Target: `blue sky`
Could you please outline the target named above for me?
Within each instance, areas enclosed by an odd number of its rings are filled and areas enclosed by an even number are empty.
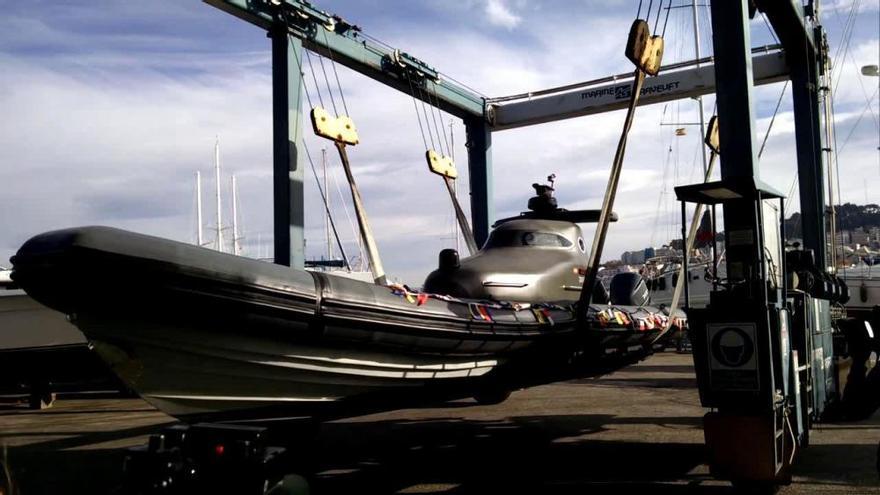
[[[240,219],[247,255],[270,256],[271,216],[271,72],[268,41],[261,30],[199,1],[92,1],[4,2],[0,27],[0,266],[30,236],[49,229],[99,223],[191,242],[195,237],[194,172],[201,171],[204,177],[206,230],[213,217],[211,162],[215,135],[221,140],[224,194],[229,195],[228,174],[236,174],[240,189]],[[357,1],[323,0],[319,7],[339,14],[372,35],[410,53],[488,95],[497,97],[631,70],[621,51],[638,2],[490,0]],[[435,263],[437,251],[452,244],[453,217],[441,182],[423,170],[423,147],[410,98],[340,67],[343,88],[363,142],[350,153],[388,272],[416,285]],[[560,204],[570,208],[599,207],[623,114],[613,113],[494,134],[496,206],[498,216],[519,212],[532,191],[528,185],[556,172]],[[622,220],[612,227],[606,256],[667,241],[678,232],[672,185],[698,181],[698,136],[675,137],[663,121],[693,122],[697,107],[690,101],[639,108],[616,207]],[[835,98],[843,200],[880,202],[878,99],[865,111],[879,81],[858,75],[858,66],[878,63],[878,5],[863,0],[846,56],[834,62],[838,86]],[[795,170],[790,98],[785,98],[762,160],[761,177],[787,192]],[[692,21],[689,9],[673,10],[666,33],[666,63],[693,58]],[[319,257],[324,251],[323,222],[314,181],[307,174],[306,191],[308,254]],[[851,1],[824,1],[823,18],[835,55]],[[781,83],[756,90],[759,136],[765,132],[782,87]],[[337,219],[350,246],[355,237],[342,207],[349,199],[331,187]],[[773,42],[760,17],[752,24],[753,46]],[[702,52],[711,52],[708,14],[701,8]],[[456,156],[464,157],[464,129],[454,121]],[[331,153],[331,174],[342,180],[338,160]],[[309,148],[317,155],[322,144],[309,136]]]

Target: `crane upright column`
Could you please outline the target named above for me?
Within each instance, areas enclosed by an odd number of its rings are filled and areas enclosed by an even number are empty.
[[[305,260],[304,217],[304,163],[302,153],[302,116],[301,101],[302,83],[299,60],[302,52],[302,42],[297,38],[290,36],[286,24],[277,19],[269,32],[272,42],[273,104],[273,145],[274,263],[303,269]]]
[[[479,248],[485,243],[494,220],[494,195],[492,161],[491,152],[492,130],[484,118],[480,117],[464,118],[467,136],[468,161],[470,188],[470,198],[472,227],[476,243]]]

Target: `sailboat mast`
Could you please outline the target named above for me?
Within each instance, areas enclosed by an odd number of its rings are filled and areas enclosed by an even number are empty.
[[[460,237],[459,226],[458,222],[454,220],[453,223],[453,228],[455,243],[455,248],[457,252],[460,252]],[[454,163],[455,158],[454,153],[454,145],[453,122],[454,121],[450,120],[449,125],[450,137],[451,141],[450,148],[450,157]],[[457,182],[453,182],[452,186],[453,194],[457,197]],[[473,255],[475,253],[469,253]]]
[[[197,236],[197,245],[200,247],[204,245],[203,232],[202,199],[201,182],[201,176],[200,171],[196,171],[196,198],[197,220],[197,226],[196,230]]]
[[[700,67],[699,59],[701,58],[699,21],[697,0],[692,0],[693,27],[694,29],[694,40],[695,58],[697,61],[696,67]],[[696,96],[699,108],[700,135],[701,137],[706,135],[704,108],[702,96]],[[706,150],[704,146],[700,146],[702,160],[703,174],[705,177],[707,170],[707,161]]]
[[[232,225],[233,247],[233,252],[236,256],[241,254],[240,239],[238,225],[238,214],[237,207],[238,199],[236,178],[233,174],[231,177],[232,197]]]
[[[331,226],[329,212],[329,204],[328,202],[325,206],[325,229],[327,248],[327,259],[328,261],[333,259],[333,250],[331,238]],[[326,148],[322,148],[322,164],[323,186],[325,193],[325,201],[329,202],[329,194],[327,173],[326,160]]]
[[[221,212],[221,189],[220,174],[221,176],[220,165],[219,136],[215,143],[214,155],[215,175],[216,197],[216,250],[222,252],[223,250],[222,225]]]

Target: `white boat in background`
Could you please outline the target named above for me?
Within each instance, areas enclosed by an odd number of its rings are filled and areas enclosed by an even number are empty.
[[[53,392],[97,390],[119,390],[119,382],[108,368],[90,348],[84,335],[61,314],[41,304],[13,285],[10,275],[10,270],[0,269],[0,395],[28,395],[31,407],[40,408],[51,405]]]
[[[846,282],[850,292],[850,298],[846,305],[847,312],[849,316],[866,317],[874,307],[880,305],[880,266],[874,266],[866,264],[861,264],[851,267],[838,270],[838,276]]]

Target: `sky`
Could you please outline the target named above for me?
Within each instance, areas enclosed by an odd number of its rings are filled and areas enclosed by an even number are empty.
[[[224,229],[229,240],[230,176],[237,176],[239,230],[245,256],[272,257],[271,63],[269,41],[262,30],[197,0],[86,0],[17,2],[2,0],[4,16],[0,17],[0,265],[4,265],[26,239],[43,231],[83,225],[107,225],[188,242],[196,240],[195,172],[202,172],[205,237],[215,238],[213,160],[214,141],[220,138]],[[632,71],[622,52],[638,1],[428,0],[321,0],[315,4],[359,26],[368,34],[417,57],[485,95],[496,97]],[[426,172],[424,148],[411,97],[339,66],[338,74],[349,111],[359,130],[361,144],[350,149],[353,171],[364,198],[385,267],[392,277],[417,286],[435,265],[439,250],[454,246],[452,208],[441,179]],[[700,181],[699,130],[683,124],[698,121],[696,102],[686,100],[637,109],[615,208],[621,220],[611,227],[603,259],[618,258],[623,251],[661,245],[680,235],[673,186]],[[494,205],[498,219],[522,211],[533,192],[530,185],[555,172],[559,205],[570,209],[599,208],[624,116],[624,111],[493,133]],[[859,67],[878,62],[878,3],[856,0],[856,19],[846,44],[844,30],[853,2],[849,0],[823,1],[822,14],[833,56],[840,195],[844,202],[880,202],[878,79],[860,75]],[[790,87],[785,94],[760,163],[760,177],[781,191],[790,191],[796,175]],[[357,251],[350,202],[338,157],[331,146],[327,155],[331,208],[349,254]],[[694,58],[692,9],[673,8],[667,24],[665,64]],[[311,170],[307,169],[305,192],[307,257],[326,256],[323,210]],[[448,114],[441,115],[460,169],[460,198],[468,211],[464,125]],[[756,88],[757,138],[763,140],[784,84]],[[702,55],[711,54],[711,28],[706,7],[698,11]],[[751,23],[753,47],[774,42],[760,15]],[[319,168],[322,142],[307,130],[307,144]],[[320,71],[317,78],[325,99],[330,99]],[[715,100],[704,97],[707,114],[711,115]],[[687,129],[686,137],[673,135],[679,124]],[[796,192],[787,211],[799,209]]]

